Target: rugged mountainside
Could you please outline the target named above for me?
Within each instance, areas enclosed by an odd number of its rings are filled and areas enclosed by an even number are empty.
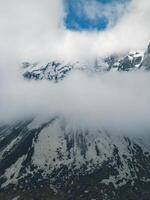
[[[104,130],[84,130],[78,129],[74,130],[69,128],[67,124],[63,120],[55,117],[48,122],[35,128],[34,126],[35,122],[31,120],[14,124],[10,126],[1,127],[0,140],[0,171],[1,177],[0,181],[1,185],[1,194],[7,194],[11,191],[10,197],[17,194],[21,196],[36,190],[45,190],[45,187],[50,187],[53,196],[59,196],[62,191],[65,199],[84,199],[88,200],[95,199],[127,199],[148,199],[150,196],[150,150],[149,144],[150,138],[130,138],[122,136],[112,135]],[[42,199],[39,192],[39,198],[34,199]],[[45,196],[43,199],[51,199]],[[9,196],[5,199],[11,199]]]
[[[96,62],[90,63],[86,62],[84,63],[76,62],[72,63],[60,62],[53,61],[45,64],[39,63],[33,63],[33,64],[26,62],[23,63],[23,75],[25,79],[32,79],[39,80],[44,79],[53,80],[57,82],[58,80],[62,80],[70,71],[74,69],[81,70],[90,70],[95,72],[108,71],[123,71],[144,70],[149,70],[150,68],[150,44],[144,54],[144,50],[138,51],[130,52],[126,55],[120,56],[115,55],[103,59],[99,58],[94,61]]]
[[[23,73],[24,78],[29,79],[41,80],[42,79],[54,80],[56,81],[60,79],[63,79],[65,75],[66,74],[74,67],[72,66],[74,65],[70,64],[61,63],[53,61],[45,64],[36,63],[32,64],[25,62],[27,63],[23,63],[24,72]]]
[[[22,121],[11,124],[0,125],[0,199],[5,200],[20,199],[57,200],[124,200],[150,200],[150,136],[140,137],[129,137],[122,135],[118,135],[112,134],[103,128],[94,130],[86,129],[82,129],[78,127],[74,128],[66,121],[58,116],[50,119],[44,123],[39,123],[36,118]],[[95,63],[95,71],[108,71],[113,70],[117,71],[146,70],[150,70],[150,44],[148,50],[144,53],[139,52],[131,53],[120,58],[113,56],[105,59],[104,63],[97,60]],[[28,79],[47,79],[56,81],[64,78],[76,66],[82,66],[78,63],[74,64],[62,64],[55,62],[51,62],[45,65],[24,63],[24,77]],[[84,69],[84,67],[78,67],[78,69]]]

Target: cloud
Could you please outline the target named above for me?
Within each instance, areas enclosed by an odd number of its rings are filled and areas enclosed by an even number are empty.
[[[149,42],[150,36],[150,20],[149,22],[150,14],[150,4],[149,0],[132,0],[127,9],[114,26],[111,26],[107,29],[103,31],[90,31],[76,32],[67,30],[64,24],[65,11],[63,1],[59,0],[54,1],[50,0],[39,0],[38,2],[34,0],[21,0],[23,1],[15,0],[12,3],[7,0],[0,0],[0,23],[1,21],[0,34],[1,42],[0,53],[4,55],[0,57],[5,61],[7,57],[16,57],[21,62],[27,60],[31,60],[38,61],[52,59],[67,59],[74,60],[85,59],[100,56],[105,56],[109,54],[128,51],[128,50],[133,49],[145,48]],[[85,5],[87,17],[92,18],[101,15],[106,16],[114,21],[117,11],[119,12],[119,16],[122,9],[119,4],[108,5],[104,8],[101,4],[91,3],[87,2]],[[110,20],[110,24],[115,23]]]
[[[9,56],[10,57],[14,56],[19,58],[20,60],[25,58],[27,54],[29,58],[35,55],[49,54],[47,48],[51,48],[51,44],[55,48],[58,44],[61,39],[60,34],[63,29],[63,14],[64,16],[62,1],[60,0],[53,1],[45,0],[40,1],[32,0],[25,0],[21,1],[17,0],[12,1],[4,0],[0,0],[0,21],[1,25],[0,29],[1,45],[0,51],[3,52],[4,59]],[[51,54],[51,49],[50,52]]]
[[[99,21],[103,19],[103,18],[107,20],[108,22],[108,26],[111,27],[115,25],[119,17],[120,18],[125,13],[127,4],[130,2],[126,1],[122,2],[116,1],[114,1],[106,3],[102,3],[98,1],[95,0],[91,1],[88,0],[83,3],[82,13],[83,17],[85,15],[89,20],[94,21]]]
[[[99,57],[113,54],[114,53],[123,53],[132,50],[141,49],[145,48],[148,44],[150,39],[150,20],[149,22],[150,14],[150,2],[147,0],[142,1],[138,0],[133,0],[130,4],[127,10],[122,17],[121,16],[116,25],[105,30],[100,32],[96,31],[92,32],[80,32],[66,31],[66,34],[64,44],[62,46],[64,50],[64,56],[68,55],[72,58],[77,57],[86,59],[87,58]]]
[[[14,81],[12,80],[3,86],[1,92],[1,98],[0,111],[1,109],[0,121],[6,122],[19,119],[19,120],[26,117],[39,116],[46,118],[56,116],[63,117],[70,124],[76,124],[77,127],[90,128],[97,128],[101,129],[104,128],[112,133],[133,134],[147,134],[150,129],[149,119],[150,117],[150,94],[149,90],[150,80],[150,74],[145,72],[121,73],[112,73],[100,74],[90,77],[83,72],[73,71],[70,76],[60,83],[56,84],[46,81],[32,82],[26,82],[22,80]]]

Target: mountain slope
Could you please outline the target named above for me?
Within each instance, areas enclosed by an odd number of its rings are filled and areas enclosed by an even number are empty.
[[[119,192],[121,196],[118,196],[118,199],[122,199],[125,194],[121,192],[123,189],[129,190],[129,197],[131,194],[132,200],[138,194],[142,196],[146,190],[145,187],[150,188],[150,151],[149,144],[150,138],[129,138],[122,136],[112,135],[103,130],[92,130],[70,129],[63,119],[55,118],[46,123],[41,125],[37,128],[32,128],[34,121],[29,121],[17,123],[11,126],[1,127],[1,157],[0,161],[1,185],[1,192],[7,192],[11,190],[26,190],[31,192],[40,188],[50,187],[54,190],[63,192],[67,197],[67,199],[91,199],[92,197],[96,197],[96,199],[117,199],[116,194]],[[111,193],[105,198],[106,194],[111,188]],[[141,186],[142,184],[145,190],[141,191]],[[130,189],[132,192],[130,195]]]

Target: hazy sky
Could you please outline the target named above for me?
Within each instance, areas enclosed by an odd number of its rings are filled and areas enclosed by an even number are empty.
[[[79,0],[75,1],[73,0],[64,0],[64,7],[66,14],[65,18],[64,19],[64,25],[69,29],[76,31],[81,31],[85,30],[89,31],[98,30],[103,30],[109,27],[110,27],[114,26],[117,22],[124,14],[126,12],[130,2],[132,1],[128,0]]]

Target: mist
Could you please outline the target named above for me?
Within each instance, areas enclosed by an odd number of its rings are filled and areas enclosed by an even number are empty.
[[[0,108],[1,112],[0,119],[0,123],[7,123],[18,120],[22,120],[26,118],[39,117],[48,120],[55,117],[60,117],[66,120],[68,124],[72,124],[73,127],[91,128],[96,129],[94,128],[102,129],[104,128],[112,133],[135,134],[146,134],[150,132],[150,125],[149,121],[150,117],[150,92],[149,88],[150,82],[150,73],[141,71],[133,72],[113,72],[93,74],[92,76],[83,71],[81,71],[74,69],[68,77],[56,84],[52,82],[43,80],[37,81],[27,81],[22,78],[21,75],[11,79],[7,80],[7,83],[1,85],[1,99]]]

